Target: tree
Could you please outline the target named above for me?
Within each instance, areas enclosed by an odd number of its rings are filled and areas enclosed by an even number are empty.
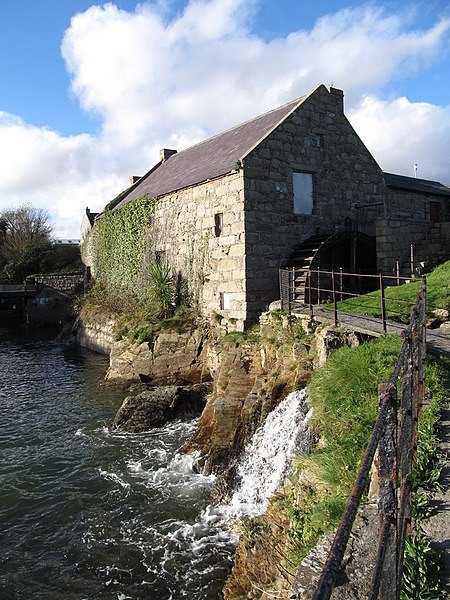
[[[0,213],[0,272],[9,279],[23,278],[32,273],[39,271],[39,265],[46,252],[52,248],[50,237],[52,230],[47,212],[43,209],[25,204],[17,208],[6,209]]]

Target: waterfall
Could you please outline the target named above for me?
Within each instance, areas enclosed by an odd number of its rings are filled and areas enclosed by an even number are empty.
[[[229,507],[231,515],[238,517],[250,517],[265,513],[268,499],[283,482],[289,473],[292,459],[295,453],[306,452],[309,446],[309,438],[307,425],[311,412],[308,408],[306,401],[306,390],[291,392],[267,417],[264,423],[255,433],[250,443],[245,450],[243,458],[238,466],[237,475],[237,485]]]

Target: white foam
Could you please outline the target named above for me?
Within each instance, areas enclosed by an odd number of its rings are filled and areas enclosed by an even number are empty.
[[[269,498],[284,481],[290,470],[291,461],[295,452],[307,451],[309,439],[307,426],[310,416],[306,403],[306,390],[291,392],[268,416],[264,423],[255,433],[245,452],[243,459],[238,467],[237,473],[238,485],[233,495],[229,508],[229,514],[238,518],[255,516],[265,512]]]

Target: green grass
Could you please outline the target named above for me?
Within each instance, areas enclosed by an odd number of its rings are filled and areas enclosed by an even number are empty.
[[[400,340],[393,336],[384,336],[353,348],[346,347],[335,351],[322,368],[314,373],[308,387],[309,402],[314,411],[312,428],[318,442],[317,447],[312,453],[297,456],[295,461],[297,477],[302,481],[288,512],[291,523],[290,535],[294,548],[290,554],[300,561],[323,533],[337,526],[350,494],[378,412],[378,382],[392,378],[400,347]],[[435,484],[439,472],[436,465],[436,429],[440,416],[440,407],[445,396],[450,372],[450,362],[428,356],[426,379],[426,394],[429,404],[420,421],[417,465],[414,477],[414,490]],[[414,539],[410,541],[409,555],[416,556],[415,549],[420,542]],[[407,569],[414,578],[417,568],[422,569],[421,565],[408,564]],[[416,584],[423,591],[425,583],[408,580],[408,584],[412,589]],[[437,569],[436,565],[429,565],[429,573]],[[403,595],[404,600],[420,597]],[[307,473],[306,483],[300,476]],[[430,559],[436,555],[430,552]]]
[[[416,294],[419,290],[421,283],[421,278],[400,286],[387,287],[385,290],[387,319],[407,322],[409,318],[410,306],[414,303]],[[450,260],[437,267],[427,275],[427,307],[428,313],[437,308],[450,309]],[[364,296],[351,298],[338,302],[337,306],[340,311],[381,317],[380,291],[376,291]]]
[[[311,425],[315,435],[319,440],[317,447],[312,453],[299,455],[295,458],[296,473],[300,478],[302,473],[308,473],[311,484],[302,483],[300,497],[289,512],[291,527],[289,534],[294,546],[292,554],[296,561],[302,558],[323,533],[336,527],[341,517],[356,477],[360,462],[376,419],[378,408],[378,382],[391,378],[400,348],[400,340],[393,336],[384,336],[353,348],[344,347],[333,352],[323,367],[314,373],[308,387],[308,400],[315,413]]]
[[[333,353],[322,368],[315,372],[308,387],[308,397],[314,411],[313,426],[319,430],[325,447],[314,453],[314,460],[321,466],[322,475],[328,486],[345,495],[355,479],[361,456],[365,448],[377,415],[378,382],[391,378],[400,348],[400,340],[392,336],[385,336],[353,348],[341,348]]]

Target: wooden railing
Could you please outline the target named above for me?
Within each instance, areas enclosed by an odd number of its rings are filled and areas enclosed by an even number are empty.
[[[353,489],[312,600],[328,600],[331,595],[363,493],[367,487],[369,475],[377,449],[379,535],[377,560],[374,569],[369,600],[398,600],[400,596],[405,540],[411,525],[411,488],[412,470],[416,452],[417,426],[420,409],[423,402],[426,348],[426,327],[425,323],[426,283],[424,278],[411,313],[408,328],[403,332],[401,349],[392,378],[387,382],[379,383],[379,413],[359,470]]]
[[[398,274],[388,275],[369,273],[351,273],[345,272],[341,269],[337,270],[313,269],[304,271],[293,268],[280,269],[279,276],[281,307],[286,310],[289,314],[297,309],[309,307],[310,315],[314,316],[314,307],[319,305],[330,308],[333,312],[333,321],[336,326],[338,322],[338,302],[346,299],[358,297],[375,298],[379,304],[381,320],[384,334],[387,330],[387,318],[386,301],[394,302],[401,306],[413,303],[398,299],[394,300],[386,296],[386,287],[391,286],[398,286],[411,281],[411,277],[403,277]]]

